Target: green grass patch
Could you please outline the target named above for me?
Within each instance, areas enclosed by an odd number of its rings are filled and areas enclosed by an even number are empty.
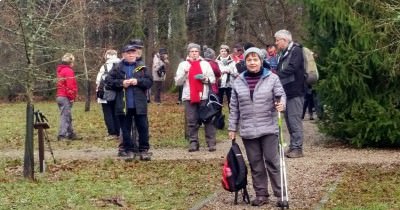
[[[83,141],[76,141],[70,144],[56,141],[59,124],[59,112],[56,102],[39,102],[35,103],[35,110],[39,110],[48,118],[50,126],[46,131],[55,148],[68,149],[83,149],[88,147],[111,148],[116,148],[118,142],[103,140],[107,134],[100,105],[93,101],[89,112],[84,112],[84,102],[76,102],[73,107],[72,111],[73,119],[73,125],[76,132],[83,137]],[[150,104],[149,109],[150,143],[153,148],[178,147],[186,147],[188,144],[184,137],[184,107],[181,105],[176,105],[174,101],[167,102],[160,105]],[[26,103],[14,103],[12,104],[0,104],[0,141],[0,149],[23,149],[25,139],[26,111]],[[217,132],[217,142],[227,138],[227,130]],[[205,145],[204,129],[201,128],[199,134],[201,144]],[[227,112],[227,108],[225,108],[224,112]],[[35,131],[35,140],[37,135]]]
[[[96,209],[100,208],[113,209],[187,209],[204,199],[217,190],[220,186],[220,160],[209,160],[205,161],[193,160],[159,161],[143,162],[139,161],[125,162],[121,160],[107,159],[103,161],[94,160],[90,161],[78,160],[48,165],[48,171],[42,175],[37,175],[35,181],[24,180],[21,176],[21,161],[8,159],[0,161],[0,167],[5,169],[0,172],[0,197],[1,209]]]
[[[332,194],[328,202],[325,206],[325,209],[332,209],[371,210],[400,209],[400,165],[362,165],[358,166],[349,166],[343,176],[341,181],[337,187],[336,191]]]

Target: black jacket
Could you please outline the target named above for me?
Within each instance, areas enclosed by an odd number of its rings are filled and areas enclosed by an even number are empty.
[[[304,95],[305,73],[302,46],[294,42],[293,45],[289,45],[288,49],[285,51],[281,57],[279,57],[279,61],[277,69],[277,73],[280,79],[286,93],[287,99],[289,99],[300,96],[303,97]]]
[[[146,91],[152,87],[153,81],[149,71],[143,64],[139,61],[134,69],[135,72],[132,78],[136,78],[138,80],[138,84],[134,88],[134,99],[136,111],[137,114],[142,115],[147,114],[147,100]],[[126,108],[125,99],[125,92],[123,86],[123,82],[126,77],[125,73],[123,70],[123,60],[118,65],[114,65],[113,69],[109,72],[109,76],[105,80],[106,85],[111,89],[116,91],[115,111],[117,115],[123,115],[126,113],[125,106]]]

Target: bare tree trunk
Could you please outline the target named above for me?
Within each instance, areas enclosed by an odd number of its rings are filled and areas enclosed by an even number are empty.
[[[85,112],[90,111],[90,105],[91,99],[90,101],[91,95],[91,91],[90,80],[89,80],[87,64],[86,59],[86,27],[85,23],[86,9],[86,2],[84,1],[80,1],[81,16],[82,32],[81,37],[82,35],[83,47],[82,52],[84,69],[85,81],[85,86],[86,90],[85,97]]]
[[[23,32],[23,37],[26,56],[27,62],[27,67],[28,73],[27,80],[25,84],[25,94],[27,102],[26,113],[26,130],[25,143],[24,164],[24,168],[23,173],[25,178],[34,180],[34,158],[33,129],[33,114],[34,110],[33,101],[34,74],[34,68],[32,64],[33,60],[33,45],[32,20],[28,17],[32,17],[33,11],[33,4],[32,0],[28,0],[26,1],[21,1],[21,5],[20,22],[21,31]]]
[[[216,40],[215,38],[216,43],[214,44],[226,43],[225,35],[226,33],[228,14],[227,4],[227,0],[222,0],[218,1],[217,11],[216,11],[218,14],[216,22]],[[213,46],[214,48],[215,50],[217,46]]]

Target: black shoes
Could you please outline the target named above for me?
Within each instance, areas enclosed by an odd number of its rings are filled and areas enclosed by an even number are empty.
[[[145,161],[150,161],[151,159],[152,153],[147,151],[143,151],[138,153],[136,153],[132,151],[127,151],[121,150],[119,151],[118,152],[118,157],[121,157],[126,158],[126,161],[131,161],[136,159],[136,157],[139,157],[140,160]]]
[[[300,149],[291,149],[287,152],[289,153],[286,153],[286,157],[291,158],[299,158],[304,156],[302,150]]]
[[[74,133],[74,134],[69,135],[71,136],[63,136],[61,135],[57,136],[57,140],[59,141],[72,140],[82,140],[83,138]]]
[[[191,142],[190,145],[189,150],[187,151],[192,152],[199,151],[199,144],[196,142]]]
[[[254,206],[260,206],[264,205],[268,203],[268,199],[265,199],[258,198],[254,199],[252,202],[251,200],[251,205]]]
[[[208,151],[211,152],[215,152],[216,150],[216,146],[209,146]]]
[[[145,161],[150,161],[151,159],[152,153],[147,151],[143,151],[139,153],[140,156],[140,160]]]

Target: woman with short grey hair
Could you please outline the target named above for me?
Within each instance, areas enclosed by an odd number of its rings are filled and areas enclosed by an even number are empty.
[[[278,206],[282,205],[280,198],[281,194],[280,173],[280,169],[278,149],[278,134],[279,132],[277,120],[278,112],[285,110],[286,96],[278,76],[262,66],[264,55],[261,50],[255,47],[251,47],[245,51],[244,55],[246,70],[240,74],[238,78],[233,83],[229,119],[229,139],[235,139],[237,131],[239,131],[245,147],[248,160],[250,164],[253,183],[253,187],[255,191],[256,197],[251,203],[254,206],[261,206],[268,203],[269,194],[268,191],[268,179],[272,187],[273,193],[278,199]]]

